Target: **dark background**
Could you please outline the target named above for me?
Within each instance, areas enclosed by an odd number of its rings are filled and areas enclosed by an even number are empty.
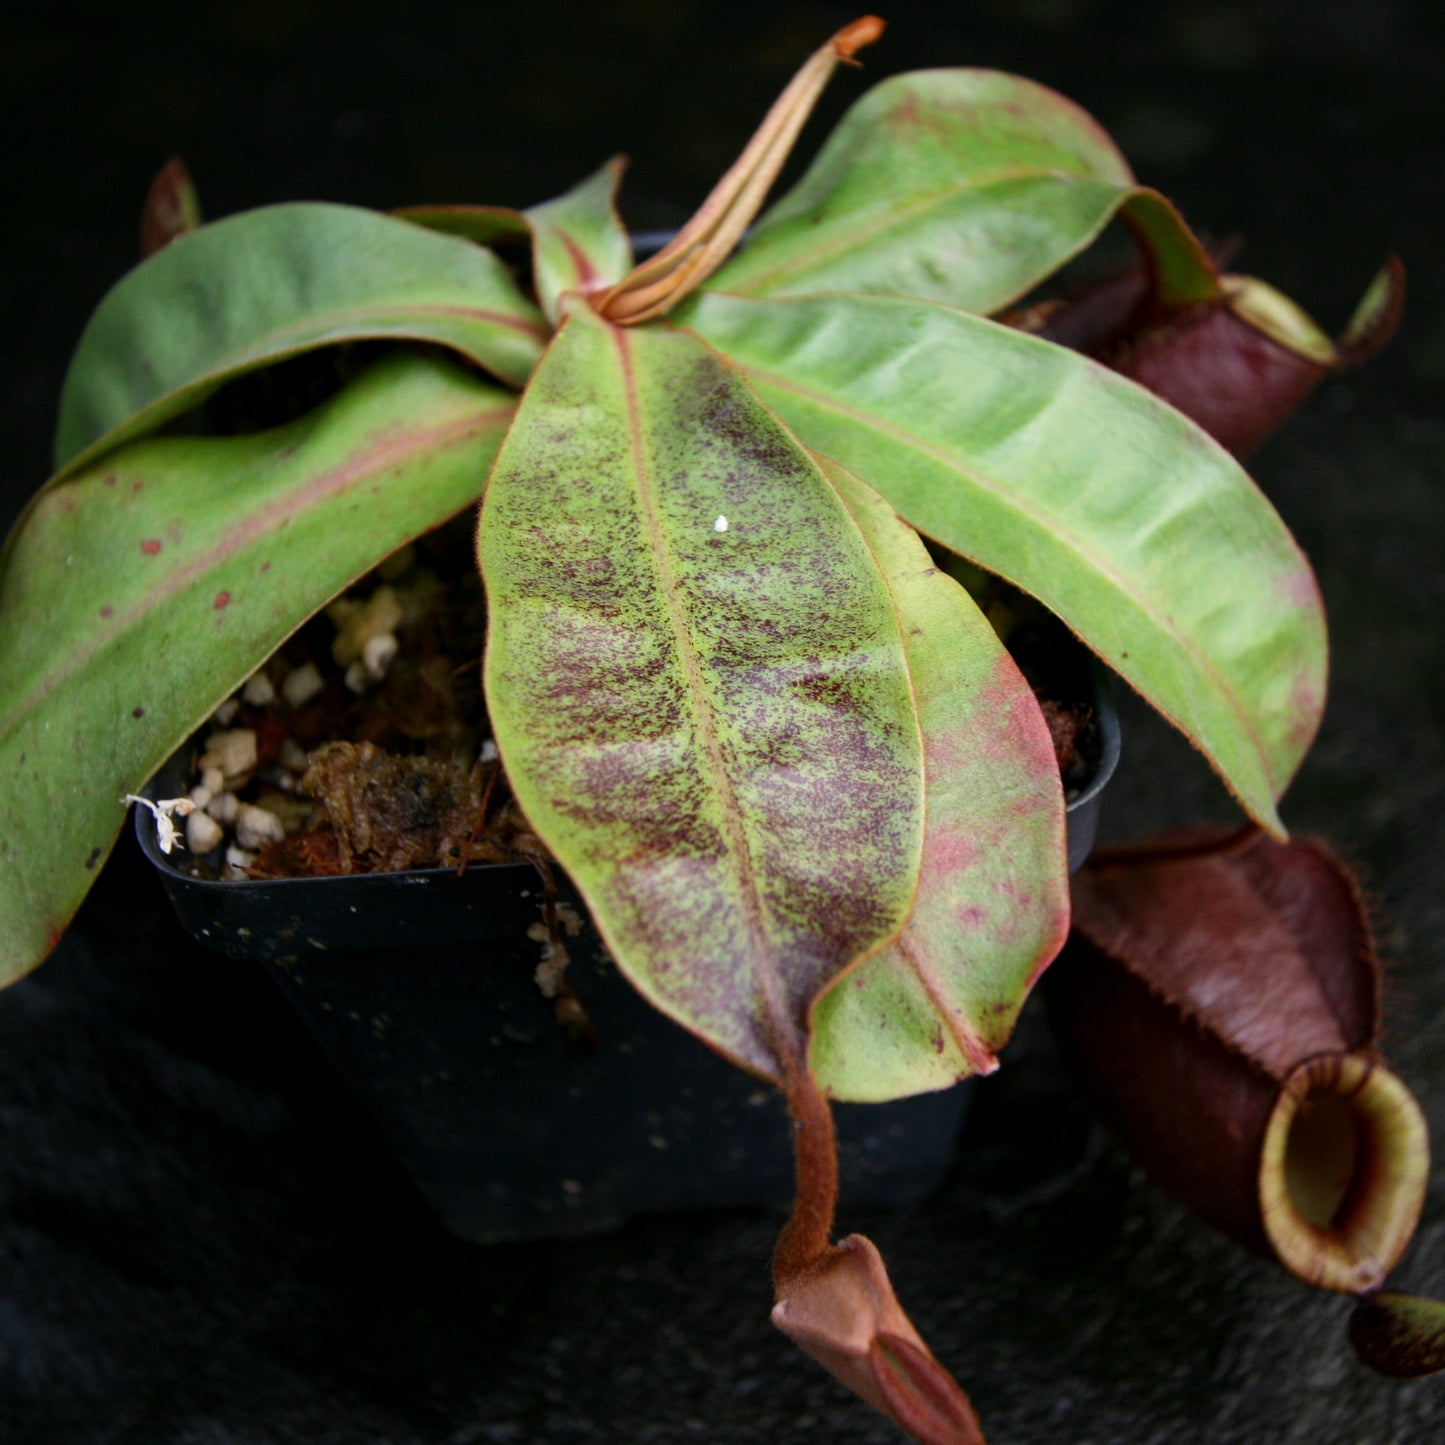
[[[0,1440],[68,1445],[246,1445],[528,1441],[888,1441],[896,1437],[772,1334],[766,1266],[776,1219],[736,1213],[644,1220],[601,1240],[483,1250],[452,1241],[429,1221],[264,979],[185,943],[127,844],[53,960],[0,1000]],[[1363,872],[1388,957],[1389,1054],[1445,1139],[1445,647],[1438,621],[1444,596],[1445,116],[1439,7],[1385,0],[1134,5],[1096,0],[982,0],[945,6],[897,5],[862,78],[840,73],[823,107],[833,117],[872,79],[917,65],[983,64],[1030,74],[1084,103],[1201,231],[1245,241],[1235,267],[1265,277],[1337,330],[1387,250],[1405,258],[1412,292],[1401,336],[1371,368],[1330,381],[1251,467],[1316,563],[1336,649],[1323,734],[1283,807],[1291,828],[1328,835]],[[43,479],[62,369],[88,312],[133,259],[140,196],[167,154],[185,154],[209,215],[300,197],[391,207],[424,200],[528,204],[563,190],[616,150],[632,155],[623,214],[637,228],[678,222],[725,166],[797,61],[856,10],[834,5],[273,3],[38,7],[0,28],[6,203],[0,234],[0,521]],[[1211,1235],[1154,1192],[1087,1120],[1032,1009],[1000,1074],[980,1086],[959,1169],[938,1201],[902,1215],[843,1218],[879,1241],[922,1331],[970,1389],[994,1443],[1424,1445],[1445,1428],[1445,1382],[1380,1382],[1355,1363],[1342,1335],[1348,1302],[1315,1294]],[[1169,821],[1231,816],[1223,790],[1183,743],[1127,703],[1126,767],[1107,800],[1106,833],[1120,838]],[[1426,1218],[1396,1283],[1445,1297],[1445,1181],[1438,1166]]]

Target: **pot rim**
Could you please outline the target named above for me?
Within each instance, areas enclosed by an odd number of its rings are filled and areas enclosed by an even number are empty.
[[[529,862],[475,863],[460,871],[455,867],[419,868],[387,873],[362,873],[324,877],[229,880],[199,877],[187,871],[181,861],[161,851],[154,821],[145,809],[136,808],[133,827],[146,858],[171,881],[204,895],[217,889],[232,895],[235,891],[282,890],[325,884],[336,888],[355,887],[375,878],[438,879],[479,874],[498,879],[508,877],[508,869],[519,879],[537,877],[535,867]],[[1094,719],[1098,728],[1100,754],[1091,780],[1066,806],[1070,872],[1076,871],[1092,848],[1102,793],[1116,772],[1123,742],[1110,672],[1101,662],[1090,656],[1090,671],[1094,689]],[[185,780],[181,749],[171,756],[141,790],[141,796],[153,802],[174,796]]]

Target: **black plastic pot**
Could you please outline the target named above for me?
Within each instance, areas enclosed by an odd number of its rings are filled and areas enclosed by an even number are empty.
[[[183,925],[199,942],[227,956],[262,961],[298,1011],[335,1069],[376,1119],[399,1160],[446,1226],[462,1236],[486,1242],[601,1230],[642,1212],[789,1204],[794,1186],[790,1133],[780,1095],[736,1070],[645,1002],[609,961],[589,926],[569,947],[568,978],[595,1028],[595,1047],[571,1042],[533,979],[541,949],[526,933],[540,918],[541,881],[531,864],[514,864],[313,879],[221,883],[188,875],[183,854],[161,855],[150,816],[137,810],[137,833]],[[884,1105],[836,1106],[844,1206],[896,1206],[923,1198],[937,1186],[951,1162],[968,1095],[957,1088]],[[1069,804],[1069,865],[1076,868],[1092,846],[1101,792],[1118,758],[1118,721],[1100,672],[1092,782]],[[150,798],[177,796],[191,785],[180,755],[151,781]]]

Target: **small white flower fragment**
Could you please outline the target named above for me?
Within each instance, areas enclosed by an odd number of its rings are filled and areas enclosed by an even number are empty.
[[[482,742],[479,755],[481,763],[491,763],[499,757],[499,749],[494,739],[488,738]]]
[[[126,803],[134,803],[149,810],[155,820],[157,833],[157,843],[163,854],[169,854],[174,847],[185,847],[180,831],[176,826],[172,814],[185,817],[194,810],[195,804],[188,796],[154,802],[138,795],[126,794],[122,801]]]
[[[727,531],[729,525],[728,520],[725,515],[719,515],[715,520],[713,525],[716,532],[722,533]]]

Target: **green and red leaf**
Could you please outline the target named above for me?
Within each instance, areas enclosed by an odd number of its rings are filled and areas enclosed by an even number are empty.
[[[563,293],[572,289],[588,294],[604,290],[632,268],[631,241],[615,210],[616,191],[626,164],[624,157],[615,157],[565,194],[522,211],[507,208],[474,206],[414,206],[392,213],[400,218],[441,233],[462,237],[482,246],[531,242],[534,289],[548,320],[555,325],[559,315],[558,301]]]
[[[490,610],[485,679],[494,732],[515,793],[530,821],[577,885],[620,967],[656,1005],[746,1069],[776,1081],[800,1064],[809,1005],[830,978],[900,930],[916,890],[923,819],[921,743],[897,612],[869,547],[829,481],[734,371],[691,336],[665,327],[618,328],[577,307],[536,372],[488,484],[478,543]]]
[[[1161,197],[1136,185],[1125,159],[1097,123],[1071,101],[1033,82],[995,71],[959,68],[918,71],[891,78],[874,87],[847,112],[799,183],[762,216],[745,248],[710,281],[710,289],[751,296],[803,295],[836,290],[926,297],[986,315],[1009,305],[1089,245],[1122,207],[1150,251],[1158,250],[1168,277],[1204,283],[1214,273],[1198,244]]]
[[[877,1101],[948,1087],[965,1075],[991,1072],[1031,985],[1065,941],[1069,916],[1064,806],[1057,761],[1045,721],[1024,678],[965,589],[934,565],[917,535],[876,492],[833,463],[820,459],[872,546],[895,594],[923,734],[926,820],[919,891],[908,923],[897,939],[837,980],[814,1006],[809,1062],[820,1085],[838,1100]]]
[[[559,314],[558,300],[569,290],[591,295],[620,280],[632,267],[632,244],[615,211],[615,195],[625,162],[618,156],[566,194],[531,208],[524,213],[534,235],[534,278],[538,298],[548,318],[555,324]]]
[[[1313,573],[1279,517],[1236,462],[1203,432],[1142,388],[1072,352],[961,311],[905,298],[843,296],[751,301],[708,292],[694,299],[678,318],[744,369],[765,400],[807,445],[843,464],[881,492],[914,527],[1038,597],[1201,748],[1251,815],[1273,831],[1282,831],[1275,806],[1315,733],[1323,705],[1327,658],[1323,614]]]
[[[152,438],[135,442],[49,488],[25,518],[0,574],[0,983],[18,977],[44,957],[75,910],[117,835],[130,793],[303,621],[385,555],[454,514],[477,496],[515,405],[514,396],[436,357],[402,353],[374,366],[318,411],[282,429],[234,439]]]

